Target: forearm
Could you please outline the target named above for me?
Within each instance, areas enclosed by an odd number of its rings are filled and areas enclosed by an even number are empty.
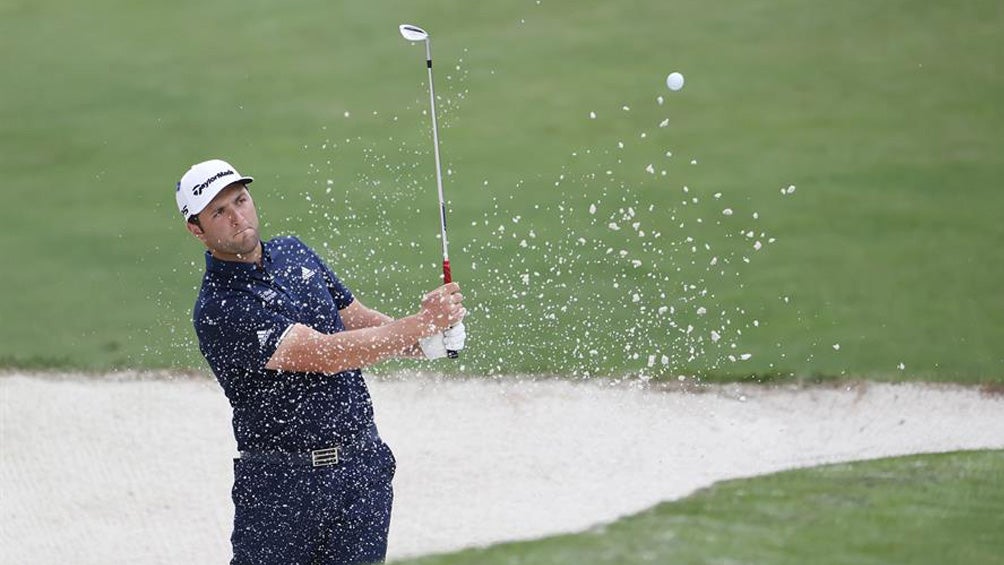
[[[426,356],[422,350],[419,344],[416,342],[401,352],[397,357],[408,359],[426,359]]]
[[[347,307],[338,311],[346,330],[353,330],[383,326],[393,322],[393,318],[366,306],[356,299]]]
[[[351,305],[339,312],[346,330],[354,330],[384,326],[394,322],[394,318],[384,314],[374,309],[365,306],[359,300],[355,300]],[[423,358],[425,357],[417,342],[396,355],[399,357],[406,358]]]
[[[295,325],[279,345],[266,367],[270,369],[291,372],[314,372],[331,374],[346,370],[367,367],[389,358],[398,356],[411,355],[419,339],[436,332],[435,328],[418,315],[413,315],[376,327],[345,331],[332,334],[324,334],[299,324]]]

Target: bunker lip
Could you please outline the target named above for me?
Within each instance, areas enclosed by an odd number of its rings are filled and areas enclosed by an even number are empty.
[[[583,530],[688,494],[717,481],[821,464],[918,453],[1004,447],[1004,394],[961,385],[854,382],[823,386],[686,385],[534,378],[452,377],[403,372],[369,379],[380,432],[397,456],[396,501],[388,553],[391,559]],[[0,420],[5,456],[0,462],[0,476],[7,487],[1,544],[15,563],[71,562],[84,564],[126,561],[142,564],[227,561],[232,517],[230,457],[235,456],[228,403],[214,380],[207,373],[127,372],[108,374],[0,372]]]

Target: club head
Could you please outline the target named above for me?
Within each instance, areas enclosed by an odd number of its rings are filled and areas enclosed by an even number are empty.
[[[427,32],[420,27],[408,24],[400,24],[399,29],[401,34],[406,40],[415,42],[428,40],[429,36]]]

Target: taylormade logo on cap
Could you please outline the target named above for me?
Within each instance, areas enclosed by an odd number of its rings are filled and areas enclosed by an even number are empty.
[[[203,183],[194,187],[192,190],[193,196],[200,196],[205,188],[209,186],[213,182],[225,176],[229,176],[237,173],[233,170],[226,170],[218,173]]]
[[[239,182],[246,184],[252,182],[253,178],[240,175],[234,167],[225,161],[217,159],[202,162],[194,165],[183,175],[176,188],[176,199],[179,210],[186,219],[198,214],[206,207],[218,193],[231,184]]]

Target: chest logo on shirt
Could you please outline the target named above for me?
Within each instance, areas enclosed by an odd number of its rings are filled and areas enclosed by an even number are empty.
[[[307,281],[313,276],[315,275],[315,271],[307,268],[308,267],[301,267],[301,276],[303,281]]]
[[[260,347],[264,347],[267,342],[269,337],[273,331],[272,327],[264,330],[260,330],[256,332],[259,341]]]
[[[262,299],[267,303],[271,303],[275,299],[277,295],[276,291],[272,289],[265,289],[261,294]]]

